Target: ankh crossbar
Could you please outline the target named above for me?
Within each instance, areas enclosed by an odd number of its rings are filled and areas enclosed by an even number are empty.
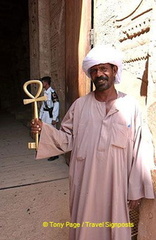
[[[44,101],[48,99],[45,96],[39,97],[40,93],[41,94],[43,86],[41,81],[37,80],[30,80],[26,82],[25,82],[23,86],[23,89],[25,92],[31,99],[24,99],[23,102],[25,104],[34,103],[34,119],[38,119],[38,113],[37,102],[40,101]],[[35,142],[29,142],[28,144],[28,148],[31,149],[36,149],[37,151],[39,139],[39,135],[37,132],[35,135]],[[31,84],[38,84],[38,90],[35,96],[34,96],[28,91],[27,86]]]

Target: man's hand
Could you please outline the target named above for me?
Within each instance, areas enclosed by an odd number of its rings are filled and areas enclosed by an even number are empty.
[[[130,210],[133,210],[139,206],[141,202],[141,199],[137,199],[139,200],[130,200],[128,201],[128,205]]]
[[[31,124],[31,133],[35,134],[36,133],[40,133],[42,129],[42,121],[38,119],[32,119]]]

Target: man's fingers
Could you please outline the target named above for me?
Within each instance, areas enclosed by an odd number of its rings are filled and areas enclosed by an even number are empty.
[[[130,210],[132,210],[136,208],[140,205],[141,201],[140,198],[139,200],[130,200],[128,204]]]
[[[31,132],[34,133],[39,133],[41,131],[42,127],[42,122],[40,120],[36,119],[32,119],[31,124]]]
[[[38,124],[37,127],[38,131],[41,131],[41,128]]]

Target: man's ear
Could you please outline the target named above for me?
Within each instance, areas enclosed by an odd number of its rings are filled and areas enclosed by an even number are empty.
[[[113,71],[115,75],[117,74],[118,68],[115,64],[113,67]]]

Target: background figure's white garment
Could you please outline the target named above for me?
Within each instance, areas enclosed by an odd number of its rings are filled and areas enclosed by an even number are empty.
[[[50,86],[48,89],[44,91],[44,96],[48,97],[47,98],[46,103],[48,108],[52,108],[53,107],[52,115],[52,119],[51,117],[50,119],[49,112],[44,110],[44,108],[46,108],[45,102],[42,103],[40,110],[39,118],[44,122],[48,124],[52,124],[52,120],[58,122],[59,110],[59,103],[58,101],[54,102],[52,100],[51,93],[54,93],[54,91]]]
[[[70,228],[70,240],[131,240],[131,230],[128,226],[129,220],[129,211],[127,203],[127,199],[132,200],[143,198],[154,198],[153,188],[151,179],[150,170],[147,163],[148,159],[143,158],[148,155],[143,153],[147,152],[146,144],[142,136],[140,113],[134,99],[122,93],[118,93],[118,97],[110,110],[106,115],[105,103],[100,103],[95,99],[93,91],[86,96],[82,97],[75,101],[67,113],[63,121],[61,130],[58,130],[46,124],[43,124],[39,146],[37,154],[37,159],[59,154],[72,150],[71,154],[69,178],[70,180],[70,200],[71,222],[83,224],[78,228]],[[87,222],[94,223],[103,223],[104,227],[89,227]],[[121,227],[110,227],[116,223],[126,224]]]

